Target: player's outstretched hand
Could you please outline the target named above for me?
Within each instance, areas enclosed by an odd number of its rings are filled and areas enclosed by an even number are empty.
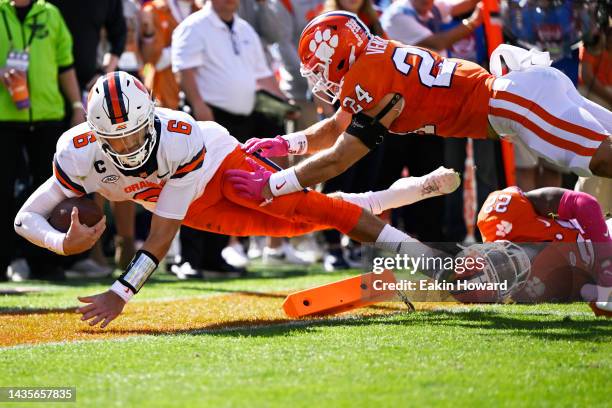
[[[264,167],[251,158],[246,159],[253,171],[251,172],[244,170],[232,169],[225,172],[226,181],[232,184],[239,196],[250,200],[261,201],[266,200],[263,195],[263,191],[272,173]]]
[[[78,300],[83,303],[87,303],[88,304],[77,309],[77,312],[82,314],[81,321],[89,321],[89,326],[96,326],[99,322],[103,322],[100,327],[104,328],[122,312],[126,302],[116,294],[110,290],[103,293],[91,296],[82,297],[78,297]]]
[[[263,157],[283,157],[288,155],[289,144],[288,141],[281,136],[277,136],[274,138],[268,138],[264,139],[254,138],[249,139],[243,146],[243,150],[250,154],[259,153]]]
[[[64,239],[63,246],[64,254],[71,255],[80,253],[90,249],[97,241],[105,230],[105,224],[106,218],[105,216],[92,227],[82,224],[79,220],[78,207],[73,207],[71,214],[71,224]]]

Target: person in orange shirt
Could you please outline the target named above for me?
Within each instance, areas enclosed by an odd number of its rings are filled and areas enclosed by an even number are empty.
[[[190,14],[200,9],[195,0],[154,0],[144,5],[141,14],[141,50],[144,63],[150,64],[150,69],[145,71],[145,85],[153,91],[154,96],[159,102],[160,106],[172,109],[179,109],[179,87],[175,80],[171,64],[171,45],[172,33],[178,24]]]
[[[585,46],[581,48],[581,62],[580,71],[582,84],[580,89],[584,96],[608,108],[612,107],[612,27],[607,27],[600,35],[598,42],[590,47]]]
[[[559,71],[550,67],[547,54],[505,45],[498,47],[491,57],[491,69],[501,76],[501,56],[512,71],[497,78],[475,63],[459,59],[444,58],[435,52],[370,35],[368,29],[353,13],[339,12],[324,13],[311,22],[302,33],[299,50],[302,63],[302,74],[310,81],[314,94],[328,102],[340,101],[341,107],[334,116],[318,123],[303,131],[270,139],[257,139],[246,142],[245,149],[249,152],[261,150],[264,156],[312,153],[323,150],[295,167],[277,173],[257,190],[243,194],[256,197],[262,194],[267,199],[296,191],[305,186],[310,186],[340,174],[380,143],[388,132],[434,134],[444,137],[461,137],[482,138],[506,135],[525,145],[541,157],[584,176],[598,175],[612,178],[612,112],[580,96],[569,79]],[[245,172],[242,176],[247,179],[252,176]]]

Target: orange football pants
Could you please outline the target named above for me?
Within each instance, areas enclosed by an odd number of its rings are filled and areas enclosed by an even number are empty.
[[[350,232],[355,226],[362,212],[362,208],[338,198],[333,198],[315,191],[299,192],[277,197],[268,205],[260,206],[258,202],[239,197],[231,184],[225,181],[225,171],[232,169],[252,170],[245,158],[251,158],[271,171],[277,171],[266,163],[246,153],[239,146],[226,157],[213,177],[207,185],[203,194],[191,204],[183,224],[195,229],[228,235],[239,236],[259,235],[263,236],[290,237],[324,229],[336,229],[344,233]]]

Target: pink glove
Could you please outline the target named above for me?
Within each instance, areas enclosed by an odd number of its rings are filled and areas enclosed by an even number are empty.
[[[243,148],[247,153],[252,154],[259,152],[262,157],[283,157],[288,155],[289,144],[288,141],[281,136],[277,136],[274,138],[268,138],[264,139],[254,138],[249,139],[244,145]]]
[[[254,171],[250,172],[244,170],[232,169],[225,172],[226,180],[231,183],[240,197],[257,201],[264,201],[265,199],[262,194],[262,192],[269,179],[273,172],[271,172],[251,158],[247,158],[246,160]]]

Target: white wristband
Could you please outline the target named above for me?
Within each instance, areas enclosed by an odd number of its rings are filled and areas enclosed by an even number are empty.
[[[307,153],[308,147],[308,141],[306,135],[302,132],[295,132],[285,135],[281,137],[288,141],[288,153],[292,155],[302,155]]]
[[[44,244],[46,248],[60,255],[65,255],[63,245],[66,234],[58,231],[48,231],[44,237]]]
[[[276,196],[284,195],[292,193],[299,191],[303,189],[303,188],[298,181],[294,166],[289,168],[272,174],[269,180],[269,185],[273,196],[278,197]]]
[[[110,290],[116,294],[120,297],[127,303],[134,295],[134,294],[131,289],[124,285],[120,282],[119,281],[115,281],[111,287]]]

